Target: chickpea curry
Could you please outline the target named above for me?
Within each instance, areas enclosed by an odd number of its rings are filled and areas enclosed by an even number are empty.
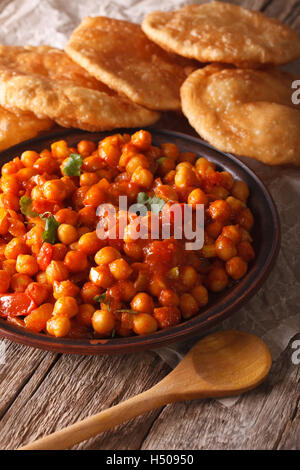
[[[205,311],[211,293],[221,292],[245,275],[249,264],[255,257],[250,233],[254,222],[253,215],[247,205],[249,190],[243,181],[237,181],[226,171],[218,171],[213,163],[190,152],[181,152],[174,143],[163,143],[160,147],[154,146],[150,132],[140,130],[132,135],[118,134],[104,138],[96,145],[93,141],[81,140],[76,147],[69,147],[66,141],[61,139],[39,153],[29,150],[2,166],[0,205],[0,317],[23,328],[57,337],[72,337],[103,338],[150,334],[159,329],[168,328]],[[132,225],[138,214],[126,213],[126,225],[123,236],[99,238],[96,229],[100,219],[106,217],[96,212],[100,204],[109,203],[118,210],[119,197],[126,196],[131,205],[140,200],[147,201],[148,216],[151,212],[151,202],[154,198],[160,207],[171,207],[173,203],[187,204],[194,209],[201,204],[204,208],[204,244],[201,249],[186,251],[184,241],[172,237],[166,239],[132,238]],[[154,214],[161,223],[161,210]],[[124,211],[117,213],[116,225]]]

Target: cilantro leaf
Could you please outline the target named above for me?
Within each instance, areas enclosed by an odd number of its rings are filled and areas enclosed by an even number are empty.
[[[110,306],[111,300],[107,295],[105,291],[104,293],[95,296],[94,299],[95,302],[98,302],[106,304],[108,308],[108,310],[110,310]]]
[[[46,218],[45,230],[43,231],[42,236],[43,241],[53,244],[54,244],[58,241],[57,234],[57,230],[60,224],[59,223],[52,214],[50,216]]]
[[[159,215],[159,214],[162,210],[166,202],[166,201],[156,196],[152,197],[150,197],[144,192],[140,192],[137,197],[137,203],[145,205],[149,211],[152,211],[155,215]]]
[[[103,293],[99,295],[96,295],[93,300],[96,302],[105,302],[106,298],[106,292]]]
[[[156,162],[160,164],[164,162],[165,161],[167,157],[162,157],[156,160]]]
[[[20,209],[22,214],[28,217],[37,217],[38,215],[37,213],[32,210],[32,202],[33,202],[31,198],[24,195],[24,196],[21,197],[19,201]]]
[[[126,308],[128,309],[119,309],[115,310],[115,312],[124,313],[134,314],[138,314],[141,313],[135,310],[130,309]]]
[[[83,163],[83,161],[82,157],[78,154],[72,153],[69,157],[64,165],[62,172],[67,176],[80,176],[80,169]]]
[[[111,335],[112,338],[114,338],[116,334],[116,330],[114,329],[113,328]]]

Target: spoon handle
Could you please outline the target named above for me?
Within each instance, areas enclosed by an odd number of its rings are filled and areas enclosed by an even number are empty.
[[[112,407],[78,422],[28,444],[18,450],[60,450],[67,449],[78,443],[79,443],[109,429],[144,413],[167,404],[169,401],[166,395],[156,386],[152,388]]]

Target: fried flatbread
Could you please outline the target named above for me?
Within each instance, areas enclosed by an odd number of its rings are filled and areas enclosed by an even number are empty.
[[[270,165],[289,164],[300,165],[300,105],[294,105],[292,101],[292,83],[294,79],[291,75],[274,69],[266,70],[237,69],[219,65],[210,65],[191,74],[181,88],[182,109],[189,122],[204,139],[220,150],[254,158]]]
[[[33,113],[27,112],[17,112],[19,111],[12,112],[0,106],[0,152],[23,141],[36,137],[39,132],[49,130],[53,125],[53,121],[47,118],[41,119],[37,118]]]
[[[35,113],[39,117],[48,117],[65,127],[76,127],[91,131],[112,129],[118,127],[146,126],[156,121],[160,117],[158,113],[146,109],[118,95],[102,83],[89,75],[86,71],[76,64],[62,51],[47,46],[31,47],[0,46],[0,105],[8,109],[14,108]]]
[[[150,109],[161,110],[175,110],[180,109],[180,99],[179,90],[181,85],[189,73],[195,68],[191,61],[168,53],[149,40],[138,25],[125,21],[102,17],[86,17],[73,33],[65,50],[74,61],[84,68],[92,75],[105,83],[116,91],[125,95],[133,101]]]
[[[156,11],[149,14],[142,23],[142,28],[149,38],[165,49],[189,58],[193,58],[203,62],[221,62],[234,64],[240,67],[258,67],[262,64],[282,64],[287,63],[300,57],[300,38],[297,33],[277,20],[269,18],[262,13],[246,9],[230,3],[214,2],[201,5],[190,5],[173,12],[166,12]]]

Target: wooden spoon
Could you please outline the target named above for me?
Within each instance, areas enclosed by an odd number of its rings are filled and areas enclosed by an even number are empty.
[[[222,331],[210,335],[199,341],[188,353],[175,369],[161,381],[150,389],[113,407],[24,446],[19,450],[59,450],[68,448],[137,416],[170,403],[186,400],[204,398],[223,397],[237,395],[252,389],[261,383],[267,375],[270,369],[272,361],[270,353],[266,345],[256,336],[239,331]]]

